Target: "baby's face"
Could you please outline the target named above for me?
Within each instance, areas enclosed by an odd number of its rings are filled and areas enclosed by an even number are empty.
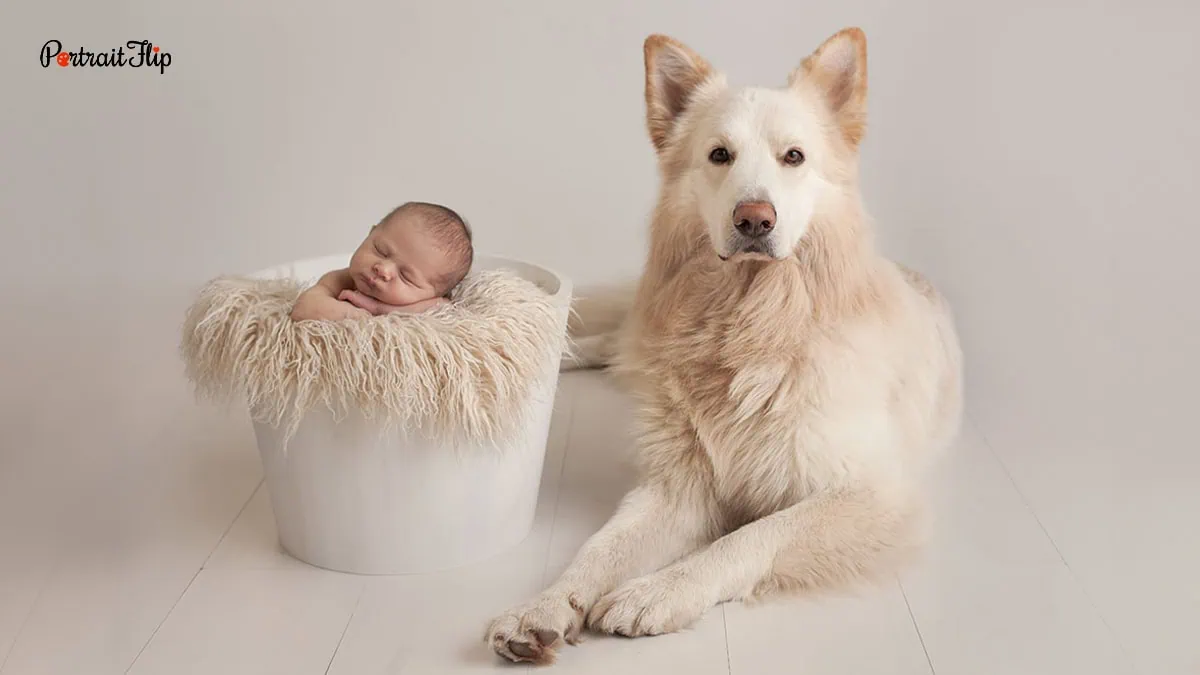
[[[448,270],[449,263],[446,256],[437,248],[429,235],[417,224],[400,221],[384,223],[375,227],[352,256],[349,269],[358,291],[385,303],[399,306],[408,305],[437,297],[439,293],[433,282]]]

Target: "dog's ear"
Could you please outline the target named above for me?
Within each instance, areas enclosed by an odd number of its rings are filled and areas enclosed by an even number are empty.
[[[860,28],[846,28],[829,38],[809,56],[791,74],[787,83],[794,88],[811,86],[825,99],[847,141],[856,146],[862,139],[866,125],[867,69],[866,36]]]
[[[652,143],[657,150],[663,150],[672,127],[687,105],[694,90],[712,74],[713,70],[709,63],[685,45],[667,36],[655,34],[648,37],[644,42],[645,88],[647,123]]]

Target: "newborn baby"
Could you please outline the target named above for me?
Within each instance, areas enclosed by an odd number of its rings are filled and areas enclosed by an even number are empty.
[[[348,268],[331,271],[298,297],[291,314],[293,320],[336,320],[377,316],[393,312],[420,312],[448,301],[447,296],[466,276],[473,262],[473,249],[470,230],[464,220],[452,210],[444,206],[420,202],[408,202],[396,208],[371,229],[369,234],[352,256]]]

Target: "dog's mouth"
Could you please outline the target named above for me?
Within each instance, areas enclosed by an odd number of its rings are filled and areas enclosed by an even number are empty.
[[[774,248],[770,242],[762,239],[749,239],[739,237],[730,242],[729,253],[722,254],[718,251],[718,256],[723,262],[735,259],[773,260],[777,258]]]

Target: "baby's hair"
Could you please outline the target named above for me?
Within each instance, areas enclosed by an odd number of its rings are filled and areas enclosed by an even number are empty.
[[[439,249],[449,256],[451,263],[449,272],[433,281],[440,295],[445,295],[461,283],[473,265],[473,239],[470,226],[456,211],[443,205],[425,202],[409,201],[395,208],[382,219],[379,224],[384,225],[396,217],[408,214],[421,215],[424,226],[432,236]]]

